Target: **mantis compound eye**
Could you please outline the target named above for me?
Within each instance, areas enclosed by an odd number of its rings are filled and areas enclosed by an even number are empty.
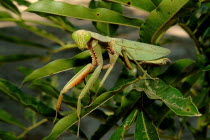
[[[72,38],[81,50],[85,50],[83,49],[88,48],[87,44],[90,40],[92,37],[90,33],[84,30],[77,30],[79,31],[75,31],[72,35]]]

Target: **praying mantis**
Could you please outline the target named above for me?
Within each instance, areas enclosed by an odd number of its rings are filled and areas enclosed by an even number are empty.
[[[57,118],[57,113],[60,109],[61,104],[63,96],[63,94],[68,92],[72,88],[78,84],[95,68],[95,69],[85,86],[78,97],[77,106],[78,127],[80,122],[80,117],[82,106],[81,101],[86,94],[93,85],[98,78],[102,69],[107,69],[107,70],[99,85],[98,90],[102,86],[108,76],[113,68],[119,56],[122,56],[127,67],[130,69],[132,68],[128,60],[133,60],[146,75],[149,76],[143,69],[139,64],[144,63],[163,65],[170,61],[169,59],[163,57],[169,54],[170,50],[165,48],[149,44],[142,43],[134,41],[118,38],[113,38],[89,31],[83,30],[77,30],[72,34],[72,38],[81,50],[89,49],[92,59],[92,63],[88,64],[75,75],[64,87],[61,91],[57,102],[56,109],[56,116]],[[102,49],[106,49],[108,53],[109,57],[109,64],[104,65],[103,62]],[[103,46],[99,45],[103,43]]]

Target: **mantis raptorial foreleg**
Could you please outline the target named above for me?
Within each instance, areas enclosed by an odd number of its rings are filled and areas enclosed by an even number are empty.
[[[64,87],[61,91],[57,102],[56,109],[56,115],[54,121],[55,121],[57,117],[57,113],[59,109],[60,110],[61,103],[63,98],[63,94],[67,93],[68,91],[76,85],[80,83],[89,73],[98,63],[99,61],[96,55],[94,54],[96,54],[93,49],[92,47],[92,44],[94,45],[98,44],[98,42],[97,41],[93,41],[93,43],[92,41],[90,45],[90,49],[92,56],[91,54],[92,58],[92,63],[88,64],[73,77]],[[101,60],[102,56],[101,55],[101,58],[99,57]],[[104,63],[100,64],[103,65],[103,64]],[[99,53],[98,55],[100,55]]]
[[[82,99],[89,90],[93,85],[98,78],[103,66],[103,59],[101,51],[101,47],[98,43],[98,41],[94,40],[93,40],[90,45],[91,45],[93,49],[91,49],[95,52],[93,52],[95,55],[97,59],[96,59],[98,67],[95,70],[89,79],[86,85],[83,89],[78,98],[77,105],[77,111],[78,121],[78,125],[79,126],[80,126],[80,117],[82,105],[81,102]],[[79,133],[79,128],[80,127],[78,127],[78,131]]]

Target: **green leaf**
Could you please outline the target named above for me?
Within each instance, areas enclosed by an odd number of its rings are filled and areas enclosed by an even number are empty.
[[[110,99],[116,94],[124,88],[133,83],[139,80],[139,78],[137,79],[132,79],[125,81],[124,81],[119,85],[115,87],[109,91],[102,94],[98,97],[87,107],[82,109],[81,114],[81,118],[85,117],[87,115]],[[50,140],[55,139],[68,129],[70,127],[78,121],[78,117],[77,116],[76,111],[69,115],[59,120],[54,127],[50,135],[44,138],[46,140]]]
[[[132,111],[129,115],[123,122],[123,124],[119,127],[118,128],[111,137],[110,140],[119,140],[123,139],[125,135],[128,130],[132,125],[133,124],[138,113],[138,110],[136,109]]]
[[[163,75],[160,76],[160,78],[164,81],[169,84],[171,84],[177,80],[177,79],[181,79],[185,77],[185,74],[184,76],[180,76],[184,73],[190,72],[189,71],[189,70],[195,63],[195,61],[187,59],[180,59],[176,61],[171,65],[170,66]]]
[[[32,84],[29,85],[30,88],[33,88],[37,90],[37,89],[43,92],[44,92],[49,95],[57,99],[58,97],[60,92],[55,87],[50,84],[51,83],[45,80],[35,80],[37,81],[33,81]],[[77,99],[71,97],[65,94],[63,96],[63,102],[70,105],[74,107],[76,107],[77,101]]]
[[[123,4],[124,5],[134,7],[142,10],[142,9],[149,12],[155,9],[156,7],[152,1],[150,0],[108,0],[110,1]]]
[[[0,11],[0,19],[3,18],[12,18],[12,15],[8,12],[4,11]]]
[[[0,63],[4,63],[13,62],[26,60],[30,59],[39,58],[42,56],[38,55],[34,55],[30,54],[32,55],[22,54],[18,54],[16,55],[10,55],[2,56],[1,54],[0,59]]]
[[[13,12],[18,15],[21,15],[20,11],[18,9],[13,3],[11,0],[0,0],[0,4],[7,9],[12,11]]]
[[[61,16],[48,14],[47,16],[45,13],[45,17],[47,18],[55,24],[59,25],[61,28],[61,29],[66,30],[70,32],[72,32],[76,31],[76,29],[72,23],[65,17]]]
[[[33,70],[33,69],[23,66],[19,66],[17,69],[17,70],[26,76],[30,74]]]
[[[136,127],[134,136],[135,140],[158,140],[159,138],[157,131],[153,123],[152,122],[152,121],[146,113],[142,111],[141,110],[138,114],[136,121]]]
[[[44,49],[50,49],[50,48],[44,45],[34,42],[22,39],[22,38],[12,36],[8,36],[1,33],[0,34],[0,40],[7,41],[13,43],[22,45],[32,47]]]
[[[30,108],[26,108],[24,112],[24,116],[26,120],[27,120],[33,124],[35,124],[37,121],[37,115],[35,111]]]
[[[19,5],[23,5],[28,7],[31,3],[25,0],[13,0],[16,1]]]
[[[2,131],[0,131],[0,139],[3,140],[20,140],[13,134],[8,132]]]
[[[154,5],[158,6],[161,2],[163,0],[151,0],[154,4]]]
[[[93,21],[109,23],[122,25],[135,27],[139,28],[140,26],[143,22],[143,20],[138,19],[134,18],[130,18],[122,15],[114,11],[108,9],[102,8],[93,9],[87,8],[83,6],[77,5],[68,4],[63,2],[54,1],[44,0],[45,1],[41,1],[31,4],[27,10],[27,11],[32,12],[38,12],[52,14],[56,15],[72,17],[82,19],[87,19]],[[108,16],[111,15],[113,16]]]
[[[148,97],[148,98],[153,99],[159,99],[163,101],[172,111],[178,115],[183,116],[201,116],[197,108],[192,101],[191,97],[189,97],[185,98],[179,91],[171,86],[167,85],[167,84],[160,80],[142,80],[134,84],[136,90],[140,91],[144,91]]]
[[[93,24],[99,33],[103,35],[109,36],[113,36],[116,32],[119,26],[119,25],[112,24],[106,23],[97,22],[93,22]],[[121,4],[104,1],[98,1],[92,0],[89,6],[91,8],[104,8],[112,10],[117,12],[121,14],[122,14],[122,8]]]
[[[67,59],[59,59],[52,62],[46,65],[45,66],[34,71],[29,75],[25,78],[22,84],[26,83],[27,82],[41,78],[48,76],[64,71],[68,70],[72,68],[84,65],[88,63],[89,62],[91,62],[89,50],[87,51],[85,51],[71,58]]]
[[[108,118],[105,123],[101,124],[98,129],[91,138],[91,140],[100,139],[115,125],[117,124],[112,122],[117,122],[131,110],[132,110],[134,106],[141,96],[141,94],[135,90],[134,90],[130,92],[129,91],[128,95],[123,98],[122,98],[121,102],[121,106],[118,109],[114,115],[110,115]],[[125,87],[125,89],[123,91],[127,89]],[[122,79],[121,80],[122,82]]]
[[[27,128],[23,125],[15,118],[9,113],[5,111],[0,109],[0,120],[5,122],[11,124],[18,126],[24,129]]]
[[[65,46],[65,44],[58,38],[52,34],[43,29],[41,29],[33,25],[33,26],[25,24],[24,22],[16,22],[19,26],[36,34],[43,37],[55,42],[61,45],[61,46]]]
[[[204,81],[205,73],[206,72],[200,71],[196,72],[195,70],[192,74],[187,74],[189,75],[185,77],[182,81],[182,87],[181,89],[183,94],[185,95],[191,91],[195,89],[195,87],[199,86],[201,86],[199,85],[203,83],[200,81]],[[202,91],[196,91],[199,93],[196,93],[200,95],[201,94],[200,92]],[[195,97],[194,98],[195,100]]]
[[[159,37],[160,39],[160,35],[164,32],[172,25],[176,22],[176,18],[174,19],[173,19],[177,13],[181,10],[189,0],[171,0],[173,1],[166,0],[162,0],[162,1],[155,10],[153,10],[142,25],[140,29],[140,37],[141,41],[146,43],[150,43],[154,44]]]
[[[209,71],[210,69],[210,65],[209,65],[203,70],[205,71]]]
[[[3,79],[0,79],[0,93],[4,94],[10,97],[14,100],[23,105],[26,107],[29,107],[40,114],[46,117],[54,117],[56,111],[46,105],[44,105],[44,104],[28,94],[24,93],[17,87],[13,85],[7,81]]]

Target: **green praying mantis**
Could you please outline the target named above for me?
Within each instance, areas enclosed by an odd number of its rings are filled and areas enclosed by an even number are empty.
[[[169,59],[163,57],[169,54],[170,50],[165,48],[153,45],[118,38],[113,38],[106,36],[100,35],[100,34],[84,30],[77,30],[72,34],[72,38],[81,50],[89,49],[92,59],[92,63],[88,64],[75,75],[64,87],[61,91],[57,102],[56,111],[56,116],[57,118],[57,113],[60,109],[61,104],[63,96],[63,94],[67,92],[72,88],[78,84],[95,68],[95,69],[85,86],[81,92],[78,98],[77,104],[77,108],[78,126],[80,125],[80,117],[82,106],[81,101],[86,94],[93,85],[98,78],[102,69],[107,69],[107,70],[99,85],[98,90],[102,86],[108,76],[113,68],[119,56],[122,56],[127,67],[130,69],[132,68],[129,60],[133,60],[144,73],[151,78],[143,69],[139,64],[145,63],[163,65],[170,61]],[[110,62],[104,66],[103,62],[102,49],[106,49],[108,53]],[[103,43],[103,46],[99,45]]]

